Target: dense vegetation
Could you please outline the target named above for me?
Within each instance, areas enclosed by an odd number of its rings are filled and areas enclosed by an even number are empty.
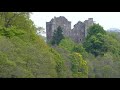
[[[0,12],[0,77],[3,78],[111,78],[111,77],[115,78],[120,77],[120,35],[119,33],[107,32],[103,29],[103,27],[98,24],[95,24],[88,29],[88,35],[86,38],[84,43],[78,43],[80,44],[74,43],[70,38],[62,36],[62,28],[59,27],[54,33],[53,39],[51,43],[52,44],[46,44],[42,36],[38,35],[37,30],[40,29],[35,26],[33,22],[30,18],[31,13],[27,12]]]
[[[1,12],[0,15],[0,77],[4,78],[11,78],[9,77],[19,78],[23,77],[25,78],[34,77],[32,78],[39,77],[44,77],[42,78],[49,77],[58,77],[58,73],[57,70],[59,70],[58,68],[61,64],[62,61],[58,53],[47,45],[42,38],[42,37],[36,34],[36,28],[34,24],[29,17],[29,14],[31,13],[11,12]],[[9,20],[9,24],[8,22]]]
[[[59,45],[57,47],[53,47],[62,55],[64,59],[64,62],[67,63],[65,66],[68,66],[68,61],[70,65],[69,65],[71,73],[70,75],[68,72],[68,76],[80,78],[115,78],[119,78],[120,76],[120,70],[119,72],[120,66],[120,33],[110,32],[106,32],[101,25],[97,24],[95,24],[88,29],[88,34],[84,42],[79,44],[75,43],[69,38],[67,38],[67,37],[61,40]]]
[[[61,27],[60,26],[57,28],[58,29],[54,31],[53,37],[51,43],[53,45],[58,45],[63,38],[64,40],[64,37],[62,33],[63,32]]]

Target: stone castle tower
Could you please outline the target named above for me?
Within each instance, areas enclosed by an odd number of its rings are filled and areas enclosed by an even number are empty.
[[[56,30],[59,25],[63,30],[63,35],[66,37],[70,37],[74,42],[78,43],[83,42],[85,38],[87,35],[87,30],[89,27],[89,26],[93,25],[93,18],[89,18],[89,19],[84,21],[84,22],[79,21],[77,24],[75,24],[73,29],[71,29],[71,22],[67,20],[64,16],[59,16],[61,17],[54,17],[53,20],[52,18],[50,22],[46,22],[46,32],[47,36],[46,34],[47,38],[47,42],[49,42],[52,38],[54,31],[55,30]]]

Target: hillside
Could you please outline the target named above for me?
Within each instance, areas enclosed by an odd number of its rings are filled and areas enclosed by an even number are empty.
[[[6,27],[1,23],[5,23],[2,18],[0,21],[1,25],[0,32],[0,77],[3,78],[32,78],[30,77],[36,78],[40,77],[44,78],[44,77],[48,78],[53,77],[57,77],[56,65],[58,64],[55,64],[60,62],[58,61],[56,61],[57,54],[60,55],[56,52],[54,52],[54,50],[48,46],[47,45],[44,41],[41,36],[38,36],[35,32],[35,27],[33,23],[29,18],[29,13],[15,13],[16,17],[12,19],[15,20],[9,24],[12,26],[8,27]],[[8,17],[6,18],[9,19],[15,14],[11,12],[10,13],[0,13],[1,17],[4,14]],[[5,18],[4,16],[3,18]],[[25,22],[27,23],[24,23]]]
[[[37,28],[34,24],[32,20],[29,18],[31,13],[25,12],[0,12],[0,77],[3,78],[119,78],[120,76],[120,33],[106,32],[101,25],[97,24],[92,25],[88,30],[88,35],[85,39],[83,43],[76,43],[68,37],[64,37],[62,34],[63,29],[58,28],[62,31],[58,31],[54,32],[54,34],[50,43],[46,43],[45,38],[37,34]]]

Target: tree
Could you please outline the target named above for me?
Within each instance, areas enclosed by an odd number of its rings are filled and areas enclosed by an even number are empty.
[[[105,37],[106,33],[102,26],[99,25],[99,24],[95,24],[89,28],[88,31],[88,35],[84,43],[84,46],[87,52],[91,53],[96,56],[100,55],[104,55],[104,52],[107,52],[107,46],[105,44]]]
[[[2,12],[4,13],[0,13],[0,77],[5,78],[13,77],[16,78],[32,78],[32,77],[36,78],[40,78],[40,77],[44,78],[51,77],[57,77],[57,70],[61,73],[62,66],[59,66],[63,64],[57,56],[59,55],[55,55],[51,52],[50,51],[50,47],[44,42],[42,38],[37,35],[36,32],[34,32],[36,29],[34,25],[25,12],[21,13],[19,12],[15,12],[16,16],[13,18],[10,17],[14,16],[14,12],[6,12],[8,13]],[[6,19],[8,20],[11,18],[11,20],[9,22],[3,20]],[[57,69],[56,71],[56,66],[57,68]],[[56,53],[58,54],[57,51]],[[58,60],[60,61],[55,61]],[[5,17],[4,15],[5,13]],[[9,24],[11,25],[8,25]],[[57,65],[56,64],[57,62]]]
[[[88,54],[83,46],[84,45],[80,43],[80,44],[75,45],[73,49],[72,47],[72,51],[75,52],[79,53],[84,57],[82,58],[86,58],[88,55]]]
[[[81,54],[77,53],[73,53],[70,55],[71,57],[72,66],[71,69],[73,73],[73,77],[78,78],[87,78],[88,76],[88,66],[86,61],[84,60],[83,59]]]
[[[59,44],[60,47],[66,49],[64,50],[72,51],[74,47],[76,44],[69,38],[64,38],[64,40],[63,38]]]
[[[61,27],[60,26],[56,29],[58,30],[55,30],[53,35],[52,42],[51,41],[52,45],[58,45],[63,38],[64,40],[64,37],[62,33],[63,31]]]
[[[22,16],[26,17],[24,18],[29,18],[30,16],[30,12],[0,12],[0,18],[1,22],[0,20],[1,23],[0,24],[3,24],[1,25],[7,28],[12,26],[14,21],[18,18]]]
[[[102,26],[98,24],[93,24],[92,26],[88,28],[88,33],[87,38],[91,37],[93,35],[97,35],[99,33],[104,34],[102,35],[106,34],[106,32]]]

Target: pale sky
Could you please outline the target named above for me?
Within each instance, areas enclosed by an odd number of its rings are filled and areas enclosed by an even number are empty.
[[[102,26],[103,26],[105,30],[112,28],[116,28],[120,29],[120,12],[33,12],[33,15],[32,13],[31,18],[34,22],[36,26],[39,26],[44,28],[45,30],[46,28],[46,22],[48,22],[55,16],[57,17],[62,16],[67,17],[65,18],[69,21],[71,21],[71,25],[72,27],[70,28],[73,28],[73,24],[74,26],[78,21],[82,21],[82,22],[88,19],[89,18],[93,18],[93,20],[97,23],[98,23]]]

